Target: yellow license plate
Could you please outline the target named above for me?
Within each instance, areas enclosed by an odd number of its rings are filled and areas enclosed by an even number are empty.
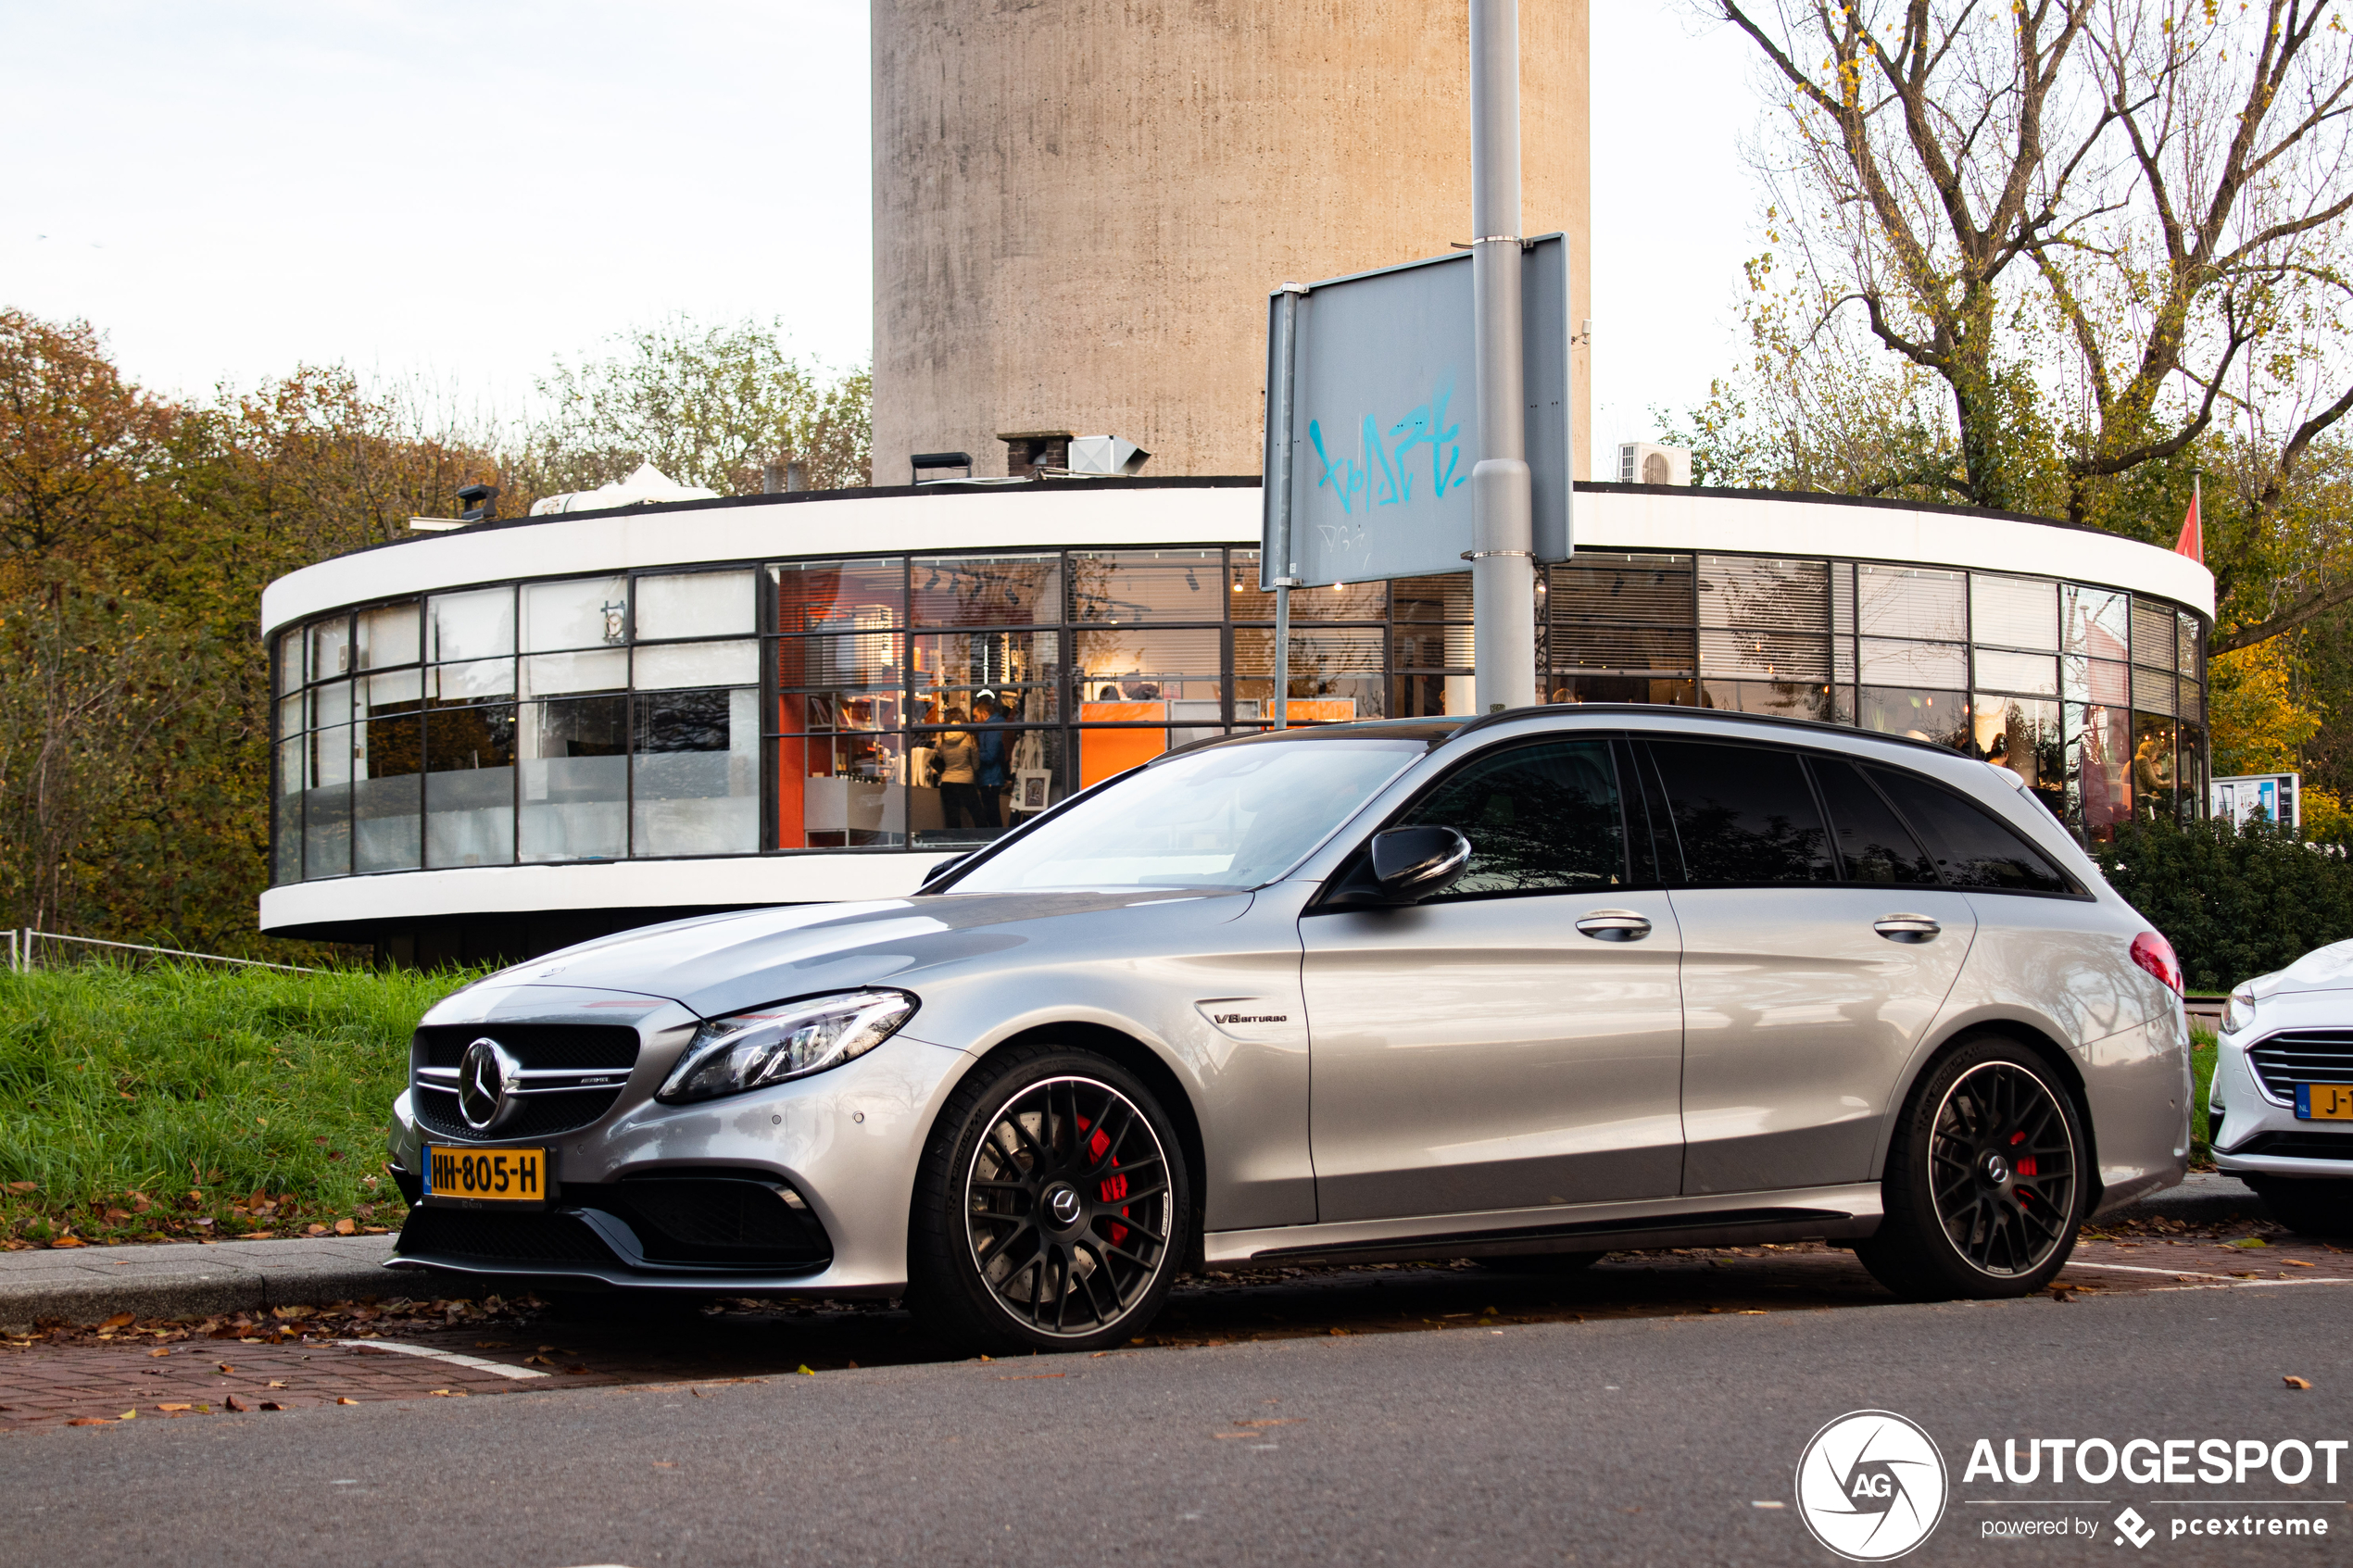
[[[2353,1121],[2353,1085],[2315,1084],[2296,1085],[2296,1115],[2302,1119],[2342,1120]]]
[[[484,1148],[426,1145],[424,1151],[425,1179],[423,1192],[425,1202],[442,1204],[539,1206],[549,1197],[549,1151],[542,1148]]]

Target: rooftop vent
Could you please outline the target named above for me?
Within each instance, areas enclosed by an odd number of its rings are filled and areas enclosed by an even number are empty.
[[[962,477],[972,477],[973,460],[969,452],[947,452],[918,453],[911,455],[911,483],[919,484],[925,483],[925,472],[960,467],[965,471]]]
[[[1135,475],[1151,455],[1126,439],[1109,435],[1076,437],[1067,444],[1067,470],[1074,474],[1104,475]]]

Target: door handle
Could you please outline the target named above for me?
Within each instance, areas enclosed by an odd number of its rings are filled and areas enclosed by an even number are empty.
[[[1906,943],[1922,943],[1931,940],[1941,933],[1941,925],[1936,920],[1921,914],[1899,913],[1884,917],[1874,922],[1873,930],[1879,935],[1893,941]]]
[[[1637,912],[1620,909],[1604,909],[1592,912],[1577,921],[1576,927],[1581,934],[1598,940],[1619,942],[1639,940],[1648,935],[1653,928],[1650,921]]]

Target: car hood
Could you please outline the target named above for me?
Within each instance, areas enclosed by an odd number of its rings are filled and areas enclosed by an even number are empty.
[[[1182,889],[1124,889],[1119,891],[950,895],[846,904],[790,906],[705,916],[642,929],[577,946],[501,971],[454,995],[427,1016],[427,1022],[469,1019],[493,1004],[510,1013],[519,998],[489,996],[528,987],[606,990],[675,1000],[706,1018],[790,997],[870,985],[904,985],[968,966],[1025,967],[1077,941],[1143,952],[1176,927],[1194,929],[1232,920],[1250,906],[1250,893]],[[1124,942],[1119,927],[1136,927]]]
[[[2318,947],[2282,971],[2259,977],[2250,983],[2258,999],[2285,993],[2336,990],[2353,988],[2353,939]]]

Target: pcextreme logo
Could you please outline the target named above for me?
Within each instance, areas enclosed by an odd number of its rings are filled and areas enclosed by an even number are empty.
[[[1797,1465],[1795,1486],[1797,1507],[1809,1531],[1830,1550],[1853,1562],[1880,1562],[1901,1557],[1925,1540],[1942,1518],[1947,1498],[1947,1474],[1941,1452],[1924,1431],[1907,1418],[1886,1411],[1866,1410],[1843,1415],[1821,1427],[1807,1444]]]

